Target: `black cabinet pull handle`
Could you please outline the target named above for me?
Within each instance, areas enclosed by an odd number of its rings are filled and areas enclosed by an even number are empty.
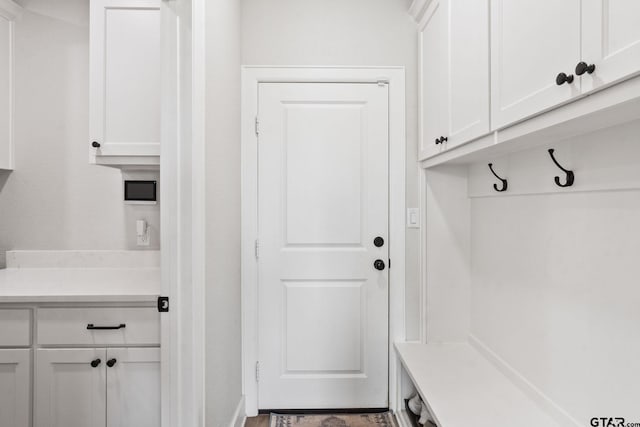
[[[435,143],[436,145],[440,144],[444,144],[443,143],[448,141],[448,138],[443,136],[439,137],[441,138],[437,138],[435,139]]]
[[[93,324],[88,324],[87,326],[87,330],[117,330],[121,329],[126,328],[126,324],[120,324],[117,326],[96,326]]]
[[[595,64],[588,64],[583,61],[581,61],[576,65],[575,72],[576,75],[580,76],[586,73],[591,74],[595,71]]]
[[[568,75],[563,72],[562,72],[557,75],[556,80],[556,84],[559,86],[564,84],[565,83],[572,83],[574,80],[574,75],[570,74],[571,75]]]
[[[91,145],[92,145],[93,148],[100,148],[101,146],[101,144],[99,142],[95,141],[93,141]]]
[[[94,360],[90,362],[91,367],[95,368],[99,366],[101,362],[101,358],[100,360],[99,358]]]
[[[114,358],[111,359],[106,362],[106,363],[109,368],[112,368],[117,362],[118,361]]]

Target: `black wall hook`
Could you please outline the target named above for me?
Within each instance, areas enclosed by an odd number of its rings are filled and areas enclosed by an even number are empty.
[[[507,190],[508,186],[508,180],[504,179],[497,175],[493,168],[493,164],[489,163],[488,165],[492,173],[496,178],[500,180],[502,184],[502,188],[498,188],[497,184],[494,184],[493,186],[496,192],[503,192]]]
[[[573,171],[565,169],[559,164],[555,158],[554,153],[554,149],[549,149],[548,151],[552,159],[556,166],[562,170],[566,175],[566,183],[562,184],[560,181],[560,177],[556,176],[555,179],[555,183],[560,187],[569,187],[573,185],[575,177]]]

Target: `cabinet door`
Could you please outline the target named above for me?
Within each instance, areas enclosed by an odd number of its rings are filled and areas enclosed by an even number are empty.
[[[575,77],[572,83],[556,84],[556,76],[562,72],[573,76],[575,67],[581,56],[581,0],[491,0],[491,55],[492,129],[498,129],[561,104],[580,94],[580,79]]]
[[[90,0],[90,126],[91,140],[100,143],[100,149],[90,148],[93,156],[158,156],[160,152],[160,94],[161,90],[160,71],[160,0]]]
[[[420,139],[418,156],[420,160],[430,157],[442,151],[445,144],[436,144],[435,140],[447,134],[448,130],[448,16],[448,0],[433,0],[425,14],[420,24]]]
[[[35,396],[35,427],[105,427],[106,396],[105,365],[106,350],[102,349],[40,349],[36,351]]]
[[[161,425],[160,418],[161,414],[160,401],[160,348],[123,348],[123,349],[107,349],[107,427],[157,427]]]
[[[14,50],[13,46],[14,36],[14,24],[13,20],[19,8],[11,3],[6,3],[0,2],[0,169],[9,170],[13,168],[13,116],[14,92],[13,88],[14,70]]]
[[[627,77],[640,73],[640,0],[583,0],[583,54],[582,59],[586,64],[595,64],[595,71],[591,74],[584,74],[582,78],[583,92],[591,90],[604,85],[610,84]]]
[[[0,350],[0,427],[30,427],[30,387],[31,351],[27,349],[12,350]]]
[[[449,57],[450,70],[449,75],[449,128],[446,135],[448,139],[445,148],[452,148],[487,134],[490,132],[489,71],[489,0],[449,0]]]

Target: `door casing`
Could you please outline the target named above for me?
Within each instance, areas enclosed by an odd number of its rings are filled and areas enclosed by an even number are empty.
[[[255,241],[257,237],[258,211],[258,197],[257,178],[258,156],[256,132],[256,120],[258,108],[258,88],[260,83],[274,82],[287,83],[327,82],[334,83],[385,83],[389,86],[389,254],[392,264],[389,270],[389,408],[394,411],[400,406],[397,392],[400,368],[393,346],[395,341],[405,341],[405,224],[406,200],[405,193],[406,159],[405,100],[405,67],[269,67],[243,66],[242,79],[241,196],[241,208],[242,315],[243,393],[245,397],[246,416],[255,416],[258,412],[258,384],[256,380],[256,364],[258,360],[258,272],[255,254]]]

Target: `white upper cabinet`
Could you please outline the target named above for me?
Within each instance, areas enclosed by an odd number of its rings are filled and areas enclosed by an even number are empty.
[[[419,155],[421,159],[433,156],[443,150],[444,144],[440,142],[447,132],[448,92],[448,45],[447,41],[448,27],[448,0],[433,0],[424,15],[420,23],[420,113],[421,121],[420,132]]]
[[[563,103],[580,94],[580,80],[574,76],[575,65],[581,60],[581,0],[491,0],[491,59],[492,129],[498,129]]]
[[[593,65],[592,69],[583,67],[585,71],[582,75],[582,85],[583,91],[587,91],[616,82],[622,79],[640,73],[640,0],[583,0],[583,53],[581,59],[587,67]]]
[[[14,20],[22,10],[19,6],[10,0],[0,0],[0,169],[8,170],[12,170],[14,166],[13,151],[13,138],[14,94],[13,84],[14,76]]]
[[[421,118],[420,147],[419,158],[424,159],[488,133],[490,129],[489,116],[489,13],[488,0],[433,0],[422,17],[420,23],[420,68],[421,100],[420,104]]]
[[[447,148],[452,148],[484,135],[490,132],[490,112],[489,31],[489,0],[449,0],[449,80],[449,109],[447,137]]]
[[[161,77],[160,72],[160,0],[91,0],[90,5],[90,150],[92,162],[104,164],[159,164],[160,144]]]

